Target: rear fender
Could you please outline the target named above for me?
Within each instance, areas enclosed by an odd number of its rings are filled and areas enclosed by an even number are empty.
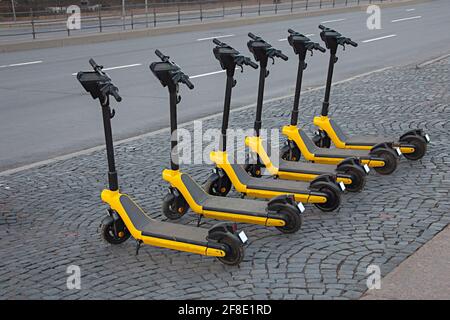
[[[112,224],[114,222],[114,218],[113,220],[112,216],[108,215],[109,216],[104,217],[102,220],[101,224],[104,225]]]
[[[371,148],[370,153],[374,153],[372,152],[382,149],[389,149],[393,150],[393,145],[392,143],[384,142],[382,143],[380,143],[372,147],[372,150]]]
[[[340,162],[337,166],[338,172],[341,167],[349,166],[361,166],[361,162],[359,158],[355,158],[351,157],[353,158],[347,158]]]
[[[310,186],[313,187],[313,185],[317,184],[320,182],[324,182],[335,183],[336,181],[336,175],[327,174],[324,174],[320,175],[316,178],[310,183]]]
[[[278,209],[280,204],[283,205],[289,204],[295,206],[296,206],[296,202],[294,197],[295,196],[286,194],[284,195],[280,195],[276,197],[271,199],[268,203],[268,210],[271,211],[277,211],[280,209]]]
[[[424,135],[424,133],[422,129],[414,129],[406,132],[400,136],[399,141],[401,141],[406,137],[412,135],[418,135],[423,137]]]
[[[358,158],[347,158],[338,164],[336,170],[338,172],[344,174],[346,173],[348,169],[352,168],[353,169],[359,170],[365,175],[367,174],[363,167],[363,166]]]

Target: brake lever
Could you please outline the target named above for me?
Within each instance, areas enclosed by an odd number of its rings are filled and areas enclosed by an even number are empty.
[[[275,63],[275,60],[273,56],[268,57],[272,60],[272,65],[276,64]]]

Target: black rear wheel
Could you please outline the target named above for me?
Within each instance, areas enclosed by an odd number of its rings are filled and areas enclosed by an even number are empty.
[[[280,227],[276,227],[277,229],[283,233],[288,234],[294,233],[298,231],[301,227],[303,222],[303,220],[300,213],[298,209],[289,205],[286,205],[286,207],[278,212],[279,214],[284,216],[285,224],[285,225]]]
[[[364,169],[353,166],[347,168],[344,173],[350,176],[353,183],[349,184],[345,184],[346,188],[349,192],[360,192],[364,188],[366,181],[366,174],[364,170]]]
[[[318,191],[326,194],[327,200],[327,202],[323,203],[315,203],[314,205],[321,210],[325,212],[328,212],[336,210],[340,205],[341,201],[341,195],[340,197],[341,192],[338,188],[337,186],[331,185],[323,185]]]
[[[184,198],[181,194],[177,196],[171,193],[169,193],[164,197],[162,205],[162,210],[164,214],[168,219],[172,220],[176,220],[181,218],[187,211],[189,207],[188,204]]]
[[[233,266],[238,265],[241,263],[244,257],[244,248],[242,244],[237,240],[231,237],[227,236],[223,237],[219,242],[224,245],[228,248],[227,252],[228,251],[224,257],[217,257],[218,260],[223,263],[227,265]]]
[[[110,244],[117,245],[122,243],[129,239],[131,235],[130,233],[124,224],[122,220],[114,222],[111,218],[111,220],[101,226],[101,234],[103,239]]]
[[[374,167],[375,171],[380,174],[383,175],[387,175],[391,174],[395,171],[397,167],[398,159],[397,155],[394,150],[388,149],[380,149],[373,153],[374,156],[382,158],[385,163],[386,164],[382,167]]]
[[[427,145],[426,140],[422,136],[416,135],[410,135],[412,136],[407,136],[402,139],[401,142],[402,143],[413,145],[415,150],[413,153],[405,153],[403,154],[406,159],[411,160],[418,160],[422,158],[425,154],[427,150]]]

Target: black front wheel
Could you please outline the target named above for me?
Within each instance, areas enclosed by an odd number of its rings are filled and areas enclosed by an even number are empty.
[[[217,259],[221,262],[226,265],[234,266],[239,265],[242,261],[244,257],[244,250],[245,252],[243,245],[238,241],[240,240],[235,239],[230,236],[226,236],[220,240],[219,241],[220,243],[225,245],[227,248],[227,252],[225,256],[223,257],[217,257]]]
[[[425,154],[427,150],[427,144],[426,140],[422,136],[416,135],[410,135],[412,136],[407,136],[401,140],[401,143],[409,144],[414,146],[414,152],[412,153],[405,153],[403,154],[406,159],[415,161],[421,159]]]
[[[396,170],[398,162],[398,158],[397,155],[394,150],[390,149],[380,149],[373,153],[374,156],[382,158],[385,163],[386,164],[382,167],[374,167],[375,171],[380,174],[383,175],[387,175],[391,174]]]
[[[288,234],[294,233],[298,231],[301,227],[303,222],[300,212],[297,208],[290,206],[287,205],[284,209],[281,209],[278,213],[282,216],[284,216],[285,224],[285,225],[280,227],[276,227],[277,229],[283,233]]]
[[[112,220],[112,219],[105,223],[101,225],[101,234],[103,239],[110,244],[117,245],[122,243],[129,239],[131,235],[122,220],[116,221]]]
[[[323,185],[318,191],[326,194],[327,201],[324,203],[315,203],[314,205],[322,211],[326,212],[330,212],[335,210],[340,206],[341,200],[341,192],[337,186],[327,185]]]
[[[226,175],[220,176],[213,174],[214,175],[210,176],[204,185],[204,189],[207,193],[212,195],[225,197],[230,191],[232,186],[231,180]]]
[[[360,167],[357,167],[353,166],[348,168],[347,168],[344,173],[350,176],[352,181],[351,184],[346,184],[346,189],[350,192],[358,192],[362,191],[365,185],[366,181],[366,174],[364,170]]]
[[[168,219],[172,220],[176,220],[181,218],[187,211],[189,207],[188,204],[182,195],[177,196],[171,193],[169,193],[163,198],[162,210],[164,214]]]
[[[292,144],[294,144],[293,142],[289,142],[291,143],[285,145],[281,148],[280,153],[281,159],[288,161],[299,161],[301,157],[301,153],[298,147]]]

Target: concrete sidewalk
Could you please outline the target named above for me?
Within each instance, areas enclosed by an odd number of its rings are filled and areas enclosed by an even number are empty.
[[[375,290],[367,291],[361,299],[366,300],[398,299],[407,300],[421,300],[440,299],[445,300],[450,299],[450,226],[447,227],[402,263],[388,275],[382,279],[380,290]]]

